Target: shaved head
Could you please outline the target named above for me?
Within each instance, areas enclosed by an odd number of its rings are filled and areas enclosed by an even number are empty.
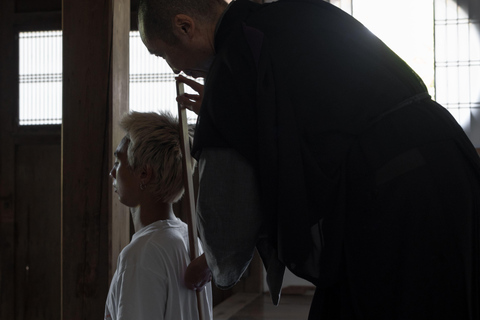
[[[228,3],[223,0],[139,0],[138,16],[139,30],[143,39],[148,38],[153,38],[158,37],[167,43],[173,44],[177,41],[173,31],[172,22],[174,17],[179,14],[185,14],[199,21],[207,23],[215,23],[218,16],[226,7]]]

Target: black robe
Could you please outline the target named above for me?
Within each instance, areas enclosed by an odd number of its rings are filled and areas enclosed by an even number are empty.
[[[431,100],[423,83],[411,68],[359,22],[330,4],[313,0],[281,0],[272,4],[259,5],[243,0],[236,0],[222,18],[215,37],[216,57],[206,79],[204,98],[195,135],[193,154],[199,159],[202,148],[215,147],[234,148],[250,161],[257,174],[270,243],[278,250],[278,257],[293,273],[314,283],[317,289],[311,312],[311,319],[479,319],[479,257],[480,161],[468,138],[446,110]]]

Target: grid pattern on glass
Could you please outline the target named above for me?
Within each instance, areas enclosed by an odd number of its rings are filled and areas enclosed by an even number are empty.
[[[45,32],[23,32],[19,34],[19,125],[50,125],[61,124],[62,120],[62,31],[47,31]],[[129,100],[130,110],[144,112],[164,110],[170,111],[173,115],[177,114],[176,92],[174,74],[166,62],[162,59],[151,55],[142,43],[138,32],[130,32],[130,77]],[[197,117],[193,112],[187,111],[187,116],[190,123],[194,123]],[[184,90],[190,94],[195,92],[186,86]],[[200,78],[199,82],[204,83]]]
[[[480,20],[472,18],[474,12],[473,7],[475,0],[462,1],[460,6],[455,0],[435,0],[435,49],[436,91],[437,101],[448,109],[465,130],[476,147],[480,146]]]
[[[19,34],[19,125],[45,125],[61,124],[62,118],[62,35],[61,31],[49,31],[45,32],[23,32]]]

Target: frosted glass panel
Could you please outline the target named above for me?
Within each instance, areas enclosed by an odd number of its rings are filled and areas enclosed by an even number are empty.
[[[62,31],[48,31],[46,32],[23,32],[19,34],[19,125],[48,125],[61,124],[62,120]],[[169,110],[173,115],[177,114],[176,92],[174,74],[166,62],[162,59],[151,55],[141,41],[138,32],[130,32],[130,83],[129,102],[131,110],[146,112],[150,111]],[[197,117],[193,112],[187,111],[187,116],[190,123],[194,123]],[[187,86],[185,92],[194,93]],[[202,79],[198,80],[203,83]]]
[[[475,146],[480,148],[480,124],[479,120],[480,108],[480,34],[477,20],[470,18],[468,3],[473,0],[462,1],[462,6],[458,5],[457,1],[451,0],[435,0],[435,27],[436,59],[435,63],[436,71],[436,93],[437,101],[448,109],[463,128]]]
[[[24,125],[61,124],[62,118],[62,33],[59,31],[50,31],[48,32],[23,32],[19,34],[19,124]]]

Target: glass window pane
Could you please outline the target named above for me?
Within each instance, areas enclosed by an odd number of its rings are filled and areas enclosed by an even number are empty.
[[[62,114],[62,36],[61,31],[48,31],[46,32],[23,32],[19,34],[19,125],[26,125],[61,124]]]
[[[453,0],[435,0],[435,27],[436,59],[435,63],[436,71],[436,93],[437,101],[448,109],[464,129],[474,145],[480,147],[480,135],[474,133],[480,132],[480,123],[474,120],[479,118],[480,91],[480,34],[476,20],[471,18],[466,3],[462,2],[460,7],[459,2]]]

